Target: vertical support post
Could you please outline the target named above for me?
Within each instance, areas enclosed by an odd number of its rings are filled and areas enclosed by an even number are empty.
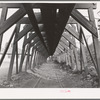
[[[21,60],[20,61],[19,72],[23,71],[22,70],[23,63],[25,55],[25,48],[24,44],[27,37],[27,35],[25,35],[22,48]]]
[[[25,67],[25,70],[26,72],[29,67],[29,63],[30,51],[30,42],[28,45],[27,55]]]
[[[36,60],[36,48],[34,51],[34,57],[32,67],[33,65],[32,69],[33,67],[33,70],[36,65],[35,58]]]
[[[98,38],[93,35],[92,35],[94,47],[94,51],[96,56],[97,67],[99,80],[99,88],[100,86],[100,47]],[[95,22],[93,11],[93,7],[91,6],[88,10],[90,22],[96,27]],[[99,32],[95,33],[98,34],[98,33]]]
[[[11,79],[13,67],[15,56],[16,51],[17,47],[16,49],[16,44],[13,44],[12,54],[10,64],[8,73],[8,77],[7,80],[10,81]],[[16,32],[14,41],[14,43],[17,37],[17,32]],[[17,29],[19,27],[15,28]],[[16,31],[17,31],[18,30],[16,30]]]
[[[16,50],[16,74],[18,74],[18,53],[19,55],[18,50],[18,43],[16,42],[15,44],[16,48],[15,52]],[[16,29],[16,37],[17,39],[18,35],[20,28],[20,24],[17,24]]]
[[[82,71],[84,68],[85,72],[85,75],[89,74],[88,73],[87,62],[86,58],[86,54],[84,45],[80,42],[80,49],[82,57],[81,60],[82,60],[81,64],[82,68]],[[80,34],[80,41],[83,41],[83,36],[81,28],[81,27],[78,23],[78,30]]]
[[[34,52],[34,48],[33,46],[32,51],[30,61],[29,65],[29,69],[31,69],[32,65],[31,67],[32,64],[32,61]]]
[[[71,65],[73,71],[74,68],[74,57],[72,48],[72,44],[70,48],[71,60]]]

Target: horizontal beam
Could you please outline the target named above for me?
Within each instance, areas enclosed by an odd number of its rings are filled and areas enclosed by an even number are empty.
[[[67,8],[65,7],[69,4],[67,3],[62,3],[58,4],[56,3],[57,4],[53,3],[50,4],[46,3],[48,4],[44,3],[46,4],[42,3],[41,4],[39,3],[34,4],[33,2],[33,8],[47,8],[45,7],[52,8]],[[96,8],[97,5],[93,3],[77,3],[75,7],[77,9],[87,9],[92,5],[93,5],[93,9],[97,9]],[[23,5],[20,3],[0,3],[0,8],[4,7],[13,8],[19,8]],[[44,7],[44,5],[45,5],[45,6]],[[49,5],[49,6],[48,7],[48,5]]]
[[[95,9],[97,8],[97,4],[95,3],[78,3],[75,5],[75,9],[87,9],[91,7],[92,5],[94,10]]]
[[[33,8],[50,8],[59,9],[66,8],[69,4],[73,4],[71,3],[38,3],[34,5],[33,4]],[[88,9],[92,4],[93,6],[93,8],[96,9],[96,4],[92,3],[77,3],[77,6],[76,4],[75,8],[80,9]]]
[[[97,32],[97,31],[96,27],[93,26],[81,13],[75,9],[73,11],[72,9],[71,16],[77,21],[84,27],[91,33],[95,36],[98,37]]]

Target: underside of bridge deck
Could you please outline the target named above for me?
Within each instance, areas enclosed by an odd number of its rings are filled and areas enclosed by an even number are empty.
[[[87,71],[87,63],[85,51],[84,47],[86,46],[89,52],[92,61],[94,65],[98,75],[99,81],[99,87],[100,85],[100,51],[99,53],[100,47],[98,39],[98,31],[95,22],[94,14],[93,10],[97,9],[96,8],[96,4],[92,3],[80,4],[82,3],[0,3],[0,8],[2,9],[1,13],[0,26],[0,50],[2,49],[2,45],[5,32],[13,26],[15,25],[15,28],[14,28],[12,33],[6,46],[1,54],[2,55],[0,59],[0,65],[2,68],[2,64],[10,46],[13,42],[12,48],[11,59],[9,65],[8,77],[8,81],[10,81],[12,74],[14,64],[14,60],[16,60],[16,74],[17,74],[22,71],[23,67],[23,63],[25,62],[25,70],[30,69],[34,66],[40,65],[41,64],[46,61],[46,59],[50,56],[55,56],[59,55],[63,52],[66,52],[66,55],[69,55],[70,58],[69,61],[71,64],[72,69],[76,63],[76,69],[80,71],[82,71],[83,66],[85,70],[86,73]],[[95,59],[94,59],[87,42],[83,28],[83,27],[88,31],[91,33],[93,41],[95,55]],[[81,67],[79,64],[76,39],[80,44],[80,55]],[[18,10],[14,13],[8,18],[7,17],[7,16],[9,9],[16,9]],[[81,14],[79,10],[79,9],[88,11],[88,19]],[[19,44],[19,40],[23,39],[21,51],[21,55],[18,50]],[[20,61],[18,57],[20,55]],[[23,24],[23,28],[21,27]],[[74,61],[75,58],[75,63]]]

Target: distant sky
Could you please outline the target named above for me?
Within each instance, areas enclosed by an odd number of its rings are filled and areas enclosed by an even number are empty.
[[[15,25],[14,25],[4,33],[4,34],[3,40],[2,47],[5,47],[6,43],[8,42],[11,35],[14,29]],[[97,21],[100,17],[97,13],[100,11],[100,3],[97,3],[97,8],[98,9],[94,10],[94,15],[96,19],[95,18],[96,22],[96,27],[97,25]],[[14,10],[10,9],[9,9],[7,14],[7,18],[5,19],[8,19],[12,14],[18,10],[19,9],[12,9]],[[87,36],[88,34],[89,40],[88,38],[88,43],[91,44],[92,40],[93,39],[89,36],[91,35],[88,31],[84,29],[85,35]],[[19,48],[23,48],[22,47],[23,38],[18,42]],[[83,15],[87,17],[88,15],[87,11],[80,11]],[[23,29],[23,25],[22,24],[21,31]],[[0,15],[1,15],[1,8],[0,10]],[[77,41],[77,43],[78,48],[79,46]],[[16,17],[17,17],[17,16],[16,15]],[[1,16],[0,16],[0,17],[1,17]]]

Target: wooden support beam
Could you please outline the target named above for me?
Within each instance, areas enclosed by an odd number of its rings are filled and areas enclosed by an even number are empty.
[[[24,43],[27,37],[27,35],[25,35],[24,38],[22,50],[21,61],[20,59],[19,71],[20,73],[22,70],[22,68],[25,55],[25,48]]]
[[[62,42],[66,44],[66,46],[70,47],[69,46],[69,43],[67,39],[66,38],[62,36],[61,39]]]
[[[21,3],[0,3],[0,8],[4,7],[11,8],[20,8],[22,6]]]
[[[60,9],[66,9],[67,6],[71,4],[69,3],[35,3],[37,4],[33,4],[33,8],[47,8]],[[77,3],[75,7],[77,9],[88,9],[92,4],[93,6],[93,8],[96,9],[96,4],[92,3]]]
[[[32,64],[32,68],[33,70],[36,65],[35,59],[36,57],[36,49],[34,49],[34,58]]]
[[[39,24],[42,24],[43,22],[42,17],[40,12],[36,13],[38,12],[36,12],[34,13],[37,20],[38,25]],[[20,24],[31,24],[31,23],[28,17],[24,17],[17,22]]]
[[[81,71],[84,70],[85,70],[85,74],[87,77],[88,71],[87,66],[86,53],[85,49],[84,44],[83,44],[80,42],[80,54],[81,67]],[[83,41],[83,37],[80,24],[77,24],[78,30],[78,31],[80,34],[80,40],[81,41]]]
[[[25,41],[24,45],[25,45],[32,41],[32,40],[38,35],[34,33],[32,34],[31,34],[29,38]]]
[[[60,41],[59,43],[66,49],[68,49],[68,47],[64,42]]]
[[[2,10],[1,14],[0,25],[2,25],[2,24],[6,19],[7,11],[7,7],[3,7]],[[0,37],[0,51],[1,49],[2,42],[3,36],[3,34],[1,34]]]
[[[98,38],[93,35],[92,36],[93,38],[94,50],[96,56],[97,70],[99,81],[99,88],[100,86],[100,46]],[[89,13],[89,18],[91,22],[94,26],[95,27],[96,27],[95,20],[93,12],[93,7],[91,6],[88,11]],[[96,34],[98,34],[98,31],[96,29]]]
[[[76,47],[75,43],[68,34],[70,34],[68,32],[64,32],[63,34],[63,38],[64,36],[72,45]]]
[[[24,8],[25,8],[26,12],[27,13],[29,18],[32,25],[35,30],[35,31],[39,37],[40,39],[47,51],[48,53],[48,50],[45,44],[42,36],[38,26],[36,18],[32,9],[31,4],[23,4]]]
[[[70,46],[70,53],[71,57],[70,55],[71,59],[71,69],[74,70],[75,64],[74,60],[74,56],[72,48]],[[72,44],[71,45],[72,47]]]
[[[66,46],[64,47],[68,47],[70,46],[66,44],[69,42],[66,43],[65,41],[61,40],[60,41]]]
[[[0,26],[0,36],[2,34],[13,25],[19,20],[26,14],[25,10],[22,8],[21,8],[17,11],[10,17],[1,25]],[[17,16],[17,17],[16,18],[16,16]]]
[[[13,68],[13,67],[15,56],[16,53],[19,54],[15,51],[17,50],[16,46],[17,48],[17,44],[13,44],[12,54],[10,64],[8,74],[7,80],[10,81],[11,79]],[[16,40],[17,36],[17,32],[19,29],[18,30],[19,26],[17,26],[16,32],[14,40]],[[16,68],[18,68],[18,63],[17,64]],[[17,62],[18,60],[18,59],[17,57]],[[18,57],[18,54],[17,56]],[[17,70],[17,71],[18,71],[19,70]]]
[[[18,50],[18,43],[16,41],[16,44],[14,44],[16,47],[15,54],[16,52],[16,74],[18,74],[18,53],[19,55]],[[18,35],[20,28],[20,24],[17,24],[16,27],[16,37],[17,39]]]
[[[56,15],[56,9],[51,9],[53,8],[49,9],[48,8],[44,9],[42,7],[41,11],[43,22],[45,27],[47,39],[49,50],[49,51],[52,56],[53,52],[53,46],[55,39],[54,41],[55,29]]]
[[[31,29],[32,31],[33,26],[32,28],[32,25],[26,25],[24,29],[18,34],[18,37],[15,41],[15,43],[28,33]]]
[[[32,62],[34,51],[34,46],[32,49],[31,56],[29,64],[29,69],[33,68],[32,67]]]
[[[56,34],[55,35],[55,40],[56,40],[54,45],[53,52],[54,52],[58,44],[60,39],[65,27],[71,13],[71,12],[73,9],[75,5],[76,4],[70,4],[65,8],[67,9],[59,9],[59,16],[57,20],[56,30],[57,30]]]
[[[77,21],[90,32],[95,36],[98,37],[97,31],[96,27],[93,26],[81,13],[75,9],[73,9],[71,13],[71,16]]]
[[[78,3],[75,5],[75,9],[87,9],[91,7],[92,5],[93,9],[95,9],[97,8],[97,4],[95,3]]]
[[[13,38],[16,30],[16,26],[12,34],[6,47],[0,60],[0,67],[2,63],[8,50],[8,49]]]
[[[88,45],[87,41],[85,37],[85,35],[81,27],[81,31],[83,35],[83,37],[84,39],[89,53],[92,61],[94,65],[96,70],[97,70],[97,65],[93,57],[93,55],[92,55]]]
[[[25,67],[25,70],[26,72],[29,67],[29,63],[30,53],[30,43],[28,44],[27,55]]]
[[[83,43],[84,42],[80,41],[79,34],[80,33],[76,32],[74,28],[68,25],[66,25],[65,30],[66,30],[79,41]]]

